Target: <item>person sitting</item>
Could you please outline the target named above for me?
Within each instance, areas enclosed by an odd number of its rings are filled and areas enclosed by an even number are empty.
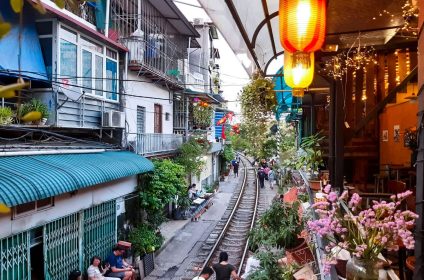
[[[122,257],[125,251],[124,249],[118,246],[114,246],[112,254],[109,255],[106,261],[110,264],[110,269],[106,276],[119,278],[122,280],[135,280],[135,271],[132,266],[129,265]]]
[[[208,280],[214,273],[213,269],[209,267],[205,267],[202,271],[200,275],[200,276],[195,277],[191,280]]]
[[[121,278],[105,277],[104,276],[108,271],[110,267],[111,266],[107,263],[104,270],[101,265],[101,258],[97,256],[93,256],[91,260],[91,265],[88,267],[87,272],[88,280],[118,280]]]
[[[189,186],[188,190],[188,194],[189,198],[193,200],[197,198],[198,197],[196,188],[196,184],[193,184]]]

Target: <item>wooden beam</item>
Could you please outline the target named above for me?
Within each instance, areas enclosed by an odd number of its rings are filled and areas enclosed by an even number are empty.
[[[277,53],[274,38],[272,28],[270,21],[269,19],[267,22],[267,25],[270,39],[272,46],[274,57]],[[269,18],[269,14],[268,5],[266,0],[262,0],[262,4],[265,18]]]
[[[410,73],[400,84],[390,91],[389,92],[387,96],[375,106],[365,118],[356,126],[354,130],[354,134],[356,134],[363,129],[368,122],[373,119],[377,117],[380,112],[392,99],[397,97],[396,96],[397,92],[407,85],[408,82],[417,75],[418,71],[418,67],[415,67]]]

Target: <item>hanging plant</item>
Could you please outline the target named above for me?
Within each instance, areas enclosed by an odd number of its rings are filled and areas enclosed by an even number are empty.
[[[265,78],[258,74],[254,74],[250,83],[243,88],[240,98],[242,109],[243,122],[241,125],[240,130],[244,137],[248,143],[248,153],[255,157],[260,157],[262,153],[261,152],[268,133],[268,122],[275,109],[277,104],[275,95],[273,82],[269,79]]]
[[[196,126],[203,127],[207,127],[211,126],[212,122],[213,113],[213,109],[208,103],[204,102],[200,102],[196,105],[198,106],[193,106],[193,117],[194,123]]]

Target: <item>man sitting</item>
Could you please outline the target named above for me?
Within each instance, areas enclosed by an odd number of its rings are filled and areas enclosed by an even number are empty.
[[[115,277],[119,278],[123,280],[135,280],[136,278],[135,271],[132,266],[129,265],[122,257],[125,251],[126,250],[118,246],[115,246],[111,255],[109,255],[106,262],[109,263],[110,267],[110,272],[105,276],[111,277]]]

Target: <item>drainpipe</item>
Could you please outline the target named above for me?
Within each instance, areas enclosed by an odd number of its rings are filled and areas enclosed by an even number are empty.
[[[105,18],[106,16],[105,21],[105,36],[108,37],[109,30],[109,26],[110,10],[110,0],[106,0],[106,9]]]

